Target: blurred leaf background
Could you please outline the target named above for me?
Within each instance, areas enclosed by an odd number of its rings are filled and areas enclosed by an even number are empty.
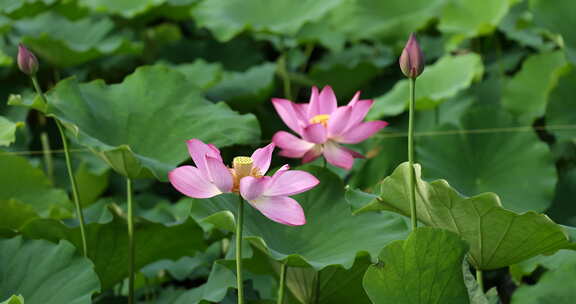
[[[351,173],[332,168],[333,173],[319,172],[327,182],[342,190],[344,183],[369,191],[405,159],[408,88],[396,61],[409,34],[416,31],[428,64],[417,84],[416,160],[424,167],[424,179],[446,178],[462,195],[471,196],[483,192],[497,192],[505,208],[518,212],[542,211],[559,224],[576,227],[576,98],[576,1],[567,0],[298,0],[0,0],[0,97],[0,185],[0,236],[8,238],[22,235],[26,240],[0,241],[0,253],[16,242],[22,249],[53,246],[54,253],[78,245],[64,162],[55,124],[42,113],[52,114],[66,122],[73,142],[74,165],[95,248],[100,233],[109,234],[92,258],[94,270],[70,256],[68,261],[99,275],[101,290],[87,288],[95,303],[117,303],[126,294],[122,266],[126,257],[118,240],[124,232],[124,182],[112,169],[127,168],[125,174],[144,178],[135,183],[140,240],[137,283],[139,299],[153,303],[233,303],[234,271],[229,239],[231,215],[224,200],[208,211],[202,203],[185,200],[164,181],[166,171],[186,159],[184,142],[178,140],[188,132],[217,142],[226,160],[266,144],[277,130],[286,129],[270,104],[271,96],[307,102],[311,86],[332,85],[342,105],[361,89],[362,97],[376,100],[368,119],[385,119],[391,126],[355,148],[368,157],[357,161]],[[370,303],[361,286],[361,277],[378,251],[361,244],[351,250],[333,245],[324,260],[310,246],[323,240],[302,237],[291,253],[277,248],[278,244],[261,242],[267,228],[253,228],[254,239],[246,243],[248,297],[255,303],[273,302],[279,264],[274,260],[290,255],[295,266],[288,271],[289,303],[366,303]],[[572,303],[574,290],[565,282],[574,282],[576,256],[563,249],[557,262],[538,257],[510,268],[487,273],[488,287],[496,286],[503,303],[542,303],[536,295],[555,295],[554,303]],[[19,41],[25,44],[40,58],[39,82],[56,101],[51,109],[37,107],[28,78],[17,69],[15,58]],[[386,223],[368,225],[367,230],[395,225],[380,236],[383,240],[403,239],[400,217],[386,217]],[[146,162],[145,169],[117,162],[117,154]],[[95,105],[99,111],[95,117],[82,117],[82,105]],[[202,111],[210,114],[214,121],[192,125]],[[0,302],[17,293],[0,288]],[[299,162],[275,157],[273,166]],[[330,209],[331,198],[319,198],[319,205]],[[313,227],[318,234],[331,219]],[[162,117],[153,115],[162,107],[169,109]],[[344,295],[334,286],[345,286],[349,293]],[[329,212],[340,213],[343,206],[337,205]],[[45,303],[27,297],[26,303]],[[188,105],[190,113],[178,112]],[[125,101],[129,110],[117,106]]]

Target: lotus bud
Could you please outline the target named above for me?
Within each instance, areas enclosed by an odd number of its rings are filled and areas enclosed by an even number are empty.
[[[401,69],[403,73],[406,77],[415,79],[423,72],[424,68],[424,56],[418,43],[415,35],[412,33],[409,38],[403,50],[399,60],[399,64]]]
[[[35,55],[30,51],[21,43],[20,43],[18,47],[18,51],[17,60],[19,68],[22,72],[29,76],[34,76],[38,69],[38,61]]]

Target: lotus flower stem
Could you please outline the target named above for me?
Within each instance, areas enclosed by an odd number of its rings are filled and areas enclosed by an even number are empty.
[[[134,255],[135,251],[134,244],[134,234],[133,213],[132,190],[132,180],[129,178],[126,179],[127,203],[127,209],[128,239],[128,245],[129,249],[128,260],[129,275],[128,298],[128,303],[133,304],[134,302]]]
[[[287,269],[287,266],[285,262],[282,262],[280,268],[280,277],[278,289],[278,295],[277,304],[283,304],[284,300],[285,281]]]
[[[84,219],[82,209],[80,202],[78,187],[76,181],[72,168],[70,152],[65,134],[63,127],[60,122],[56,118],[54,120],[58,128],[61,139],[63,145],[66,164],[68,174],[72,190],[72,194],[78,220],[80,225],[80,229],[83,249],[83,255],[87,258],[88,253]],[[42,99],[45,104],[47,104],[47,100],[43,92],[40,87],[35,75],[30,75],[34,88],[36,92]]]
[[[236,259],[237,281],[237,287],[238,293],[237,304],[243,304],[244,302],[243,277],[242,279],[242,240],[243,218],[244,200],[240,195],[239,197],[238,214],[236,224]]]
[[[481,269],[477,269],[476,272],[476,279],[480,289],[483,294],[484,291],[483,273]]]
[[[49,139],[47,132],[43,131],[40,135],[41,144],[42,148],[42,152],[44,161],[46,174],[51,181],[54,181],[53,164],[51,153],[52,155]]]
[[[67,140],[65,134],[63,127],[59,121],[55,118],[55,122],[58,128],[61,138],[64,150],[66,165],[71,186],[72,190],[72,194],[75,206],[76,211],[76,215],[78,219],[79,223],[82,241],[83,255],[87,258],[88,252],[84,218],[80,201],[78,188],[74,174],[72,168],[70,153]]]
[[[292,99],[292,95],[291,93],[292,91],[290,78],[288,73],[287,62],[287,57],[286,55],[282,55],[279,59],[278,66],[278,71],[283,81],[284,94],[285,98],[289,99],[290,100]]]
[[[414,161],[414,119],[415,97],[415,88],[416,78],[409,78],[410,86],[410,91],[409,114],[408,141],[408,160],[410,169],[409,170],[409,196],[411,215],[411,225],[413,231],[417,228],[417,215],[415,193],[415,184]]]

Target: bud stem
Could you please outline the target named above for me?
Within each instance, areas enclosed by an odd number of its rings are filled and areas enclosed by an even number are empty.
[[[285,280],[286,276],[287,268],[286,262],[281,262],[280,269],[280,275],[279,280],[278,293],[277,304],[283,304],[284,302]]]
[[[415,195],[415,183],[414,160],[414,119],[415,97],[415,88],[416,78],[409,78],[410,86],[410,91],[409,114],[408,141],[408,151],[409,173],[409,196],[411,216],[411,224],[412,230],[416,230],[417,226],[417,213]]]
[[[72,194],[75,206],[76,211],[76,215],[78,219],[80,228],[82,242],[83,256],[87,257],[88,252],[87,249],[87,242],[84,219],[82,209],[80,202],[78,187],[76,181],[72,168],[71,158],[67,140],[65,134],[63,127],[58,119],[54,119],[59,131],[63,145],[67,169],[72,190]],[[39,95],[45,104],[47,104],[47,100],[39,85],[36,76],[31,76],[32,82],[37,94]]]

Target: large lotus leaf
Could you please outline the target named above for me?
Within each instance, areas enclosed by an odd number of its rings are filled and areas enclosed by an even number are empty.
[[[29,47],[42,59],[46,60],[55,65],[62,67],[74,66],[105,55],[114,54],[120,54],[139,53],[142,48],[140,44],[130,41],[127,36],[114,31],[115,27],[113,21],[107,18],[88,18],[72,21],[53,12],[47,12],[31,18],[19,20],[13,24],[14,28],[22,36],[21,41]]]
[[[433,108],[470,86],[472,82],[481,78],[484,69],[480,55],[472,53],[464,55],[447,55],[441,58],[434,64],[425,68],[424,72],[418,79],[416,83],[416,107],[419,109],[426,109]],[[409,102],[409,80],[401,80],[386,94],[376,98],[374,106],[368,115],[368,119],[376,119],[382,116],[391,116],[399,114],[406,110]]]
[[[300,303],[316,303],[320,304],[343,303],[367,304],[371,303],[362,286],[362,278],[371,261],[369,256],[364,255],[357,258],[353,266],[349,269],[345,269],[338,265],[329,266],[317,272],[313,269],[308,267],[288,267],[286,274],[286,287]]]
[[[562,271],[566,264],[571,264],[576,262],[576,251],[568,249],[563,249],[552,255],[540,255],[524,261],[518,264],[510,266],[510,273],[514,281],[519,284],[521,283],[523,278],[532,275],[540,266],[548,271]]]
[[[539,25],[544,27],[549,30],[562,35],[564,47],[569,60],[576,64],[576,33],[573,28],[576,28],[576,19],[572,17],[576,14],[576,1],[559,1],[537,0],[530,0],[530,7],[533,14],[534,22]]]
[[[15,139],[15,134],[18,127],[22,127],[23,126],[23,122],[13,122],[6,118],[2,116],[0,116],[0,146],[8,146],[14,142],[16,138]]]
[[[13,295],[7,300],[1,303],[0,304],[25,304],[24,299],[22,296],[18,295],[19,296]]]
[[[271,32],[276,34],[293,35],[307,22],[319,19],[332,9],[340,4],[343,0],[302,0],[298,1],[286,0],[277,0],[273,1],[263,0],[204,0],[191,12],[200,26],[210,29],[216,38],[221,41],[227,41],[247,29],[257,32]]]
[[[357,254],[361,252],[367,252],[374,255],[386,244],[391,241],[405,238],[407,227],[403,219],[391,213],[379,214],[369,214],[365,217],[358,217],[352,216],[344,198],[344,186],[342,182],[337,176],[325,169],[311,167],[309,171],[321,181],[314,189],[293,197],[302,205],[308,222],[304,225],[297,227],[286,226],[271,221],[253,208],[246,205],[245,210],[245,225],[244,236],[256,246],[269,253],[273,259],[284,260],[290,265],[309,265],[317,269],[321,269],[329,265],[339,264],[346,268],[351,267]],[[219,227],[230,228],[229,221],[216,219],[223,217],[228,217],[237,210],[238,195],[230,194],[202,200],[193,200],[192,212],[194,217],[205,217]]]
[[[522,285],[512,294],[512,304],[540,304],[544,303],[567,304],[573,303],[576,298],[576,290],[572,282],[576,282],[576,260],[573,255],[571,260],[567,260],[562,263],[559,268],[545,272],[539,279],[537,283],[533,285]]]
[[[559,79],[558,85],[550,94],[546,112],[547,131],[553,134],[560,141],[573,141],[576,137],[573,126],[576,124],[576,117],[570,112],[576,105],[576,98],[574,98],[574,89],[576,86],[576,69],[573,69],[567,74]],[[566,126],[570,126],[573,128],[566,128]]]
[[[95,11],[111,13],[121,15],[128,18],[134,17],[136,15],[144,12],[150,9],[160,5],[166,2],[168,0],[124,0],[120,1],[114,0],[79,0],[78,2],[81,6],[85,6]]]
[[[553,197],[557,178],[555,163],[549,146],[540,140],[535,132],[493,132],[481,133],[483,128],[505,129],[513,125],[513,120],[508,114],[491,108],[471,108],[461,119],[458,127],[451,124],[441,126],[433,131],[452,133],[438,136],[425,136],[418,138],[417,159],[427,171],[427,176],[431,179],[444,178],[451,182],[452,186],[466,196],[491,191],[499,194],[505,207],[516,212],[533,211],[541,212],[547,209]],[[476,133],[467,133],[463,130],[476,130]]]
[[[235,108],[246,109],[251,109],[259,105],[265,101],[269,101],[270,94],[273,88],[274,82],[274,77],[276,70],[276,64],[270,63],[266,63],[251,68],[244,72],[236,72],[228,71],[224,72],[220,81],[206,92],[208,98],[215,101],[225,101]]]
[[[396,0],[389,0],[385,1],[377,0],[351,0],[346,1],[331,12],[327,21],[335,27],[337,31],[345,33],[347,37],[357,40],[360,39],[374,39],[380,37],[387,37],[402,39],[406,39],[409,33],[413,32],[427,24],[432,19],[439,16],[440,11],[442,7],[447,1],[443,0],[414,0],[410,1]]]
[[[54,4],[58,0],[4,0],[0,2],[0,10],[3,14],[10,15],[10,17],[15,18],[34,15],[41,11],[45,10],[49,6]]]
[[[457,0],[449,2],[443,9],[442,16],[440,20],[439,29],[444,33],[453,35],[452,40],[453,45],[457,45],[461,41],[466,38],[489,34],[493,32],[497,26],[507,13],[510,7],[516,0],[490,0],[478,1]]]
[[[163,259],[177,259],[183,256],[192,256],[197,252],[206,248],[202,229],[191,219],[183,223],[170,226],[138,219],[135,224],[135,265],[137,270],[152,262]],[[128,276],[128,241],[126,229],[127,225],[125,220],[115,215],[112,221],[105,223],[93,223],[86,225],[88,252],[88,257],[94,262],[96,271],[101,281],[104,290],[112,287],[123,279]],[[82,242],[78,227],[70,228],[55,220],[40,219],[30,221],[21,228],[22,234],[29,238],[38,238],[50,240],[55,242],[62,239],[68,240],[79,248]]]
[[[31,165],[29,161],[24,157],[8,154],[4,154],[0,153],[0,168],[2,168],[2,174],[0,174],[0,199],[4,200],[15,199],[23,202],[33,207],[35,211],[44,217],[62,218],[71,216],[72,205],[66,193],[61,189],[54,188],[50,179],[46,176],[42,170]]]
[[[551,43],[545,42],[543,38],[543,29],[535,25],[532,14],[529,10],[529,5],[527,1],[523,1],[513,6],[498,26],[498,29],[505,33],[508,38],[516,41],[523,46],[529,46],[538,49],[542,49],[553,44]]]
[[[198,59],[191,63],[190,63],[173,66],[175,69],[186,75],[187,80],[195,85],[199,88],[203,90],[209,89],[218,83],[222,80],[223,68],[220,63],[208,63],[202,59]]]
[[[518,214],[503,208],[497,195],[493,193],[485,193],[470,197],[465,197],[452,188],[445,180],[437,180],[430,183],[421,180],[421,169],[419,165],[415,165],[417,192],[416,199],[418,220],[426,225],[452,231],[456,233],[470,245],[469,260],[476,269],[487,270],[508,266],[543,253],[552,253],[560,249],[570,246],[568,237],[564,229],[550,220],[547,216],[533,212]],[[409,189],[408,184],[408,163],[403,163],[392,174],[381,182],[381,192],[377,195],[370,195],[356,191],[350,193],[348,199],[354,207],[364,205],[356,213],[367,211],[387,210],[410,216],[410,210],[408,198]]]
[[[378,264],[369,267],[363,279],[363,285],[373,303],[397,303],[408,304],[431,303],[443,303],[464,304],[469,303],[468,293],[464,280],[462,268],[462,263],[468,249],[468,245],[452,232],[436,228],[422,227],[411,233],[407,239],[393,242],[384,247],[380,253]]]
[[[107,85],[100,81],[80,84],[73,77],[62,81],[48,93],[48,112],[63,122],[77,137],[79,143],[87,147],[97,154],[120,174],[133,178],[153,176],[161,180],[167,180],[167,172],[186,159],[188,155],[184,142],[194,137],[221,147],[236,144],[250,144],[259,138],[259,127],[254,115],[240,115],[229,109],[225,103],[214,104],[202,98],[198,90],[190,86],[184,75],[168,68],[159,66],[141,67],[119,84]]]
[[[505,86],[502,102],[503,106],[517,116],[521,122],[528,124],[545,113],[546,105],[548,101],[548,96],[552,90],[557,84],[559,76],[566,70],[567,64],[561,51],[553,51],[555,52],[542,53],[530,56],[523,64],[522,68]]]
[[[60,304],[64,303],[75,304],[85,304],[92,303],[91,298],[94,293],[100,290],[100,285],[92,263],[87,259],[75,255],[75,247],[66,241],[60,241],[57,245],[43,240],[30,240],[24,241],[20,236],[10,239],[0,239],[0,301],[4,300],[14,294],[21,294],[26,300],[26,304]]]
[[[161,294],[155,303],[160,304],[192,304],[205,303],[204,301],[223,303],[221,302],[226,295],[228,289],[236,287],[236,276],[232,270],[218,262],[215,262],[209,276],[207,282],[195,288],[188,290],[179,290],[169,289]]]

